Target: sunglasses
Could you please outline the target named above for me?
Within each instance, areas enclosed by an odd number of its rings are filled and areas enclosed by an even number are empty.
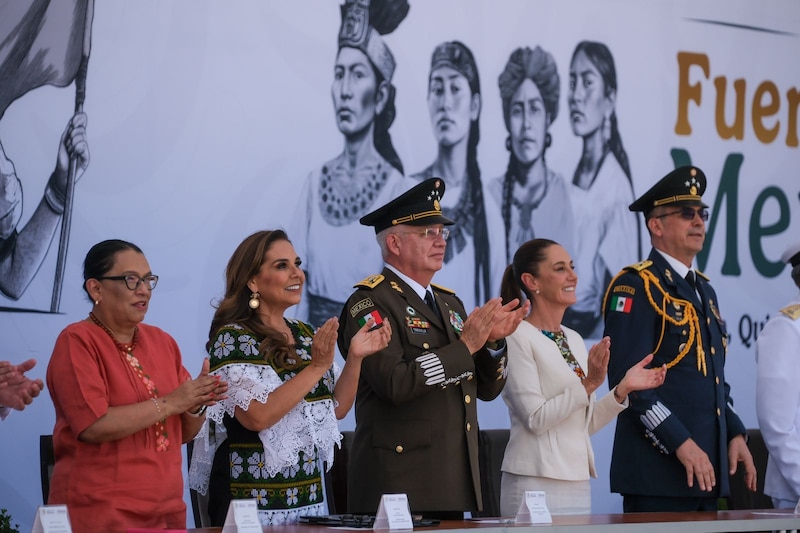
[[[707,221],[709,217],[709,211],[705,208],[699,208],[697,209],[689,207],[683,207],[679,209],[671,212],[656,216],[653,218],[662,218],[674,215],[680,215],[681,218],[685,220],[690,221],[694,219],[695,215],[699,216],[703,221]]]

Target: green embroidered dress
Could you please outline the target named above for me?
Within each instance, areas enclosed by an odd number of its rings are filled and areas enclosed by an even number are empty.
[[[336,367],[329,370],[305,398],[272,427],[256,432],[244,428],[233,416],[235,406],[246,410],[252,399],[266,404],[270,393],[292,378],[311,361],[312,326],[299,321],[286,319],[294,338],[297,356],[302,362],[300,367],[289,371],[272,367],[258,351],[259,338],[237,325],[228,325],[218,331],[210,352],[211,374],[220,376],[229,383],[228,398],[207,409],[207,424],[196,437],[190,475],[190,486],[203,493],[210,487],[209,512],[214,525],[222,525],[231,499],[257,499],[259,517],[263,525],[294,523],[300,515],[325,515],[321,463],[332,464],[334,446],[340,444],[341,436],[334,410],[333,393]]]

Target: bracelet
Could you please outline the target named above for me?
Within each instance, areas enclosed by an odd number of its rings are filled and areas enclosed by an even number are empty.
[[[204,403],[196,412],[186,411],[187,414],[193,417],[201,417],[205,412],[207,408],[207,407]]]
[[[55,183],[55,172],[52,173],[45,190],[44,198],[52,211],[58,215],[62,215],[65,209],[66,197],[66,192],[57,190]]]
[[[156,407],[159,417],[161,417],[161,409],[158,401],[155,397],[151,397],[150,399],[154,404]],[[163,421],[167,417],[162,417],[164,418],[159,418],[159,421]]]

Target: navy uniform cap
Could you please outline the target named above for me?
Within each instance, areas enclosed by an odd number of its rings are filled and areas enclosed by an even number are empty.
[[[793,267],[800,265],[800,241],[790,244],[784,252],[781,257],[781,261],[785,263],[789,264]]]
[[[667,205],[680,205],[708,207],[701,198],[706,188],[706,178],[702,170],[693,166],[682,166],[667,174],[629,206],[630,211],[641,211],[646,215],[656,207]]]
[[[366,226],[374,226],[376,234],[387,228],[402,224],[418,226],[439,224],[450,225],[456,223],[443,215],[440,203],[445,191],[444,181],[440,178],[430,178],[416,185],[396,198],[362,217],[360,223]]]

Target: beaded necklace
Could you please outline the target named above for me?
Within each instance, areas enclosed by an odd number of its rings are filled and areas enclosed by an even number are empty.
[[[119,342],[112,331],[106,326],[90,311],[89,318],[109,335],[115,345],[142,382],[149,394],[152,401],[158,406],[157,400],[158,396],[158,390],[154,382],[144,370],[136,357],[131,353],[138,341],[138,328],[135,328],[130,344],[124,344]],[[155,430],[157,438],[156,442],[158,451],[166,451],[169,446],[169,440],[165,424],[166,418],[163,418],[155,423]]]

